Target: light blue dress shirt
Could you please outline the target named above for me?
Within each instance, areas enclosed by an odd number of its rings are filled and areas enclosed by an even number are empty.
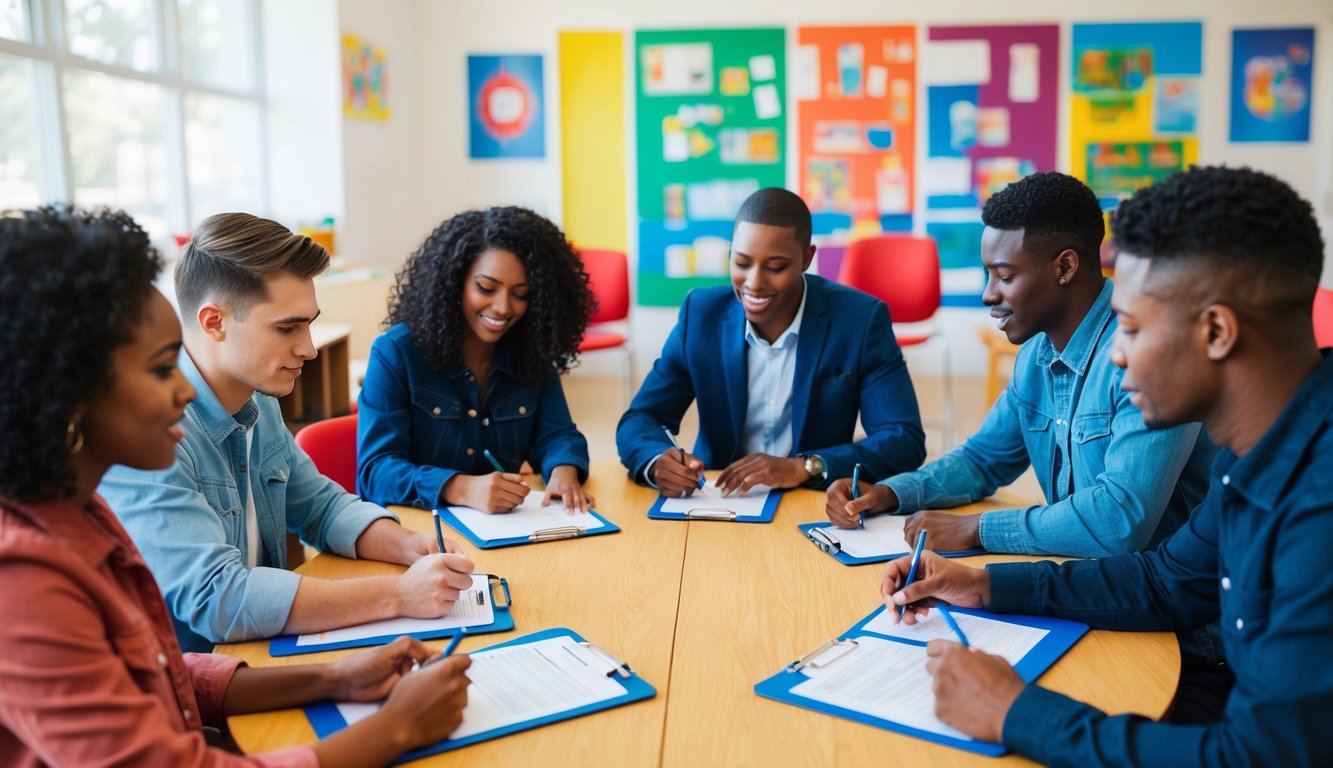
[[[747,453],[761,453],[778,457],[788,457],[792,450],[792,399],[799,333],[805,310],[808,286],[803,286],[802,298],[792,322],[772,344],[761,338],[752,324],[746,320],[744,338],[747,345],[748,401],[742,440],[743,450]]]

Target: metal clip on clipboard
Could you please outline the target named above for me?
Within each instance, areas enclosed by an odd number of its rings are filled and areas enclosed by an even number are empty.
[[[736,520],[739,515],[733,510],[725,508],[715,507],[701,507],[690,509],[684,512],[684,516],[688,519]]]
[[[615,667],[607,673],[608,678],[613,674],[617,674],[621,677],[627,679],[631,677],[628,665],[617,657],[594,643],[583,641],[578,644],[591,651],[600,654],[611,662]]]
[[[841,542],[837,539],[831,536],[819,528],[812,528],[807,530],[807,537],[818,547],[823,551],[830,554],[836,554],[841,551]]]
[[[496,610],[508,611],[512,603],[512,599],[507,581],[504,577],[488,574],[487,577],[492,603]],[[503,605],[497,603],[495,597],[495,589],[497,586],[501,588],[504,597],[504,601]]]
[[[859,647],[859,643],[853,639],[840,640],[836,638],[831,638],[814,650],[802,656],[786,668],[788,672],[794,672],[806,667],[816,669],[828,666],[851,653]],[[818,661],[821,657],[836,649],[843,649],[840,653],[823,661]]]
[[[535,542],[546,541],[578,537],[584,533],[586,529],[576,526],[565,526],[538,530],[528,536],[528,541]]]

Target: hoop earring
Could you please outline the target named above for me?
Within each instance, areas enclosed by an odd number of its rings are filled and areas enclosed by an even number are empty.
[[[67,433],[66,444],[71,456],[78,454],[84,445],[85,438],[79,424],[82,415],[77,414],[72,416],[67,426]]]

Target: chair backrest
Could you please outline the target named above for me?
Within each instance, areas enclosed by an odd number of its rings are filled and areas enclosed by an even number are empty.
[[[629,277],[626,253],[610,250],[584,249],[579,252],[590,279],[590,286],[597,302],[597,308],[589,323],[601,323],[622,321],[627,319],[629,311]]]
[[[1319,347],[1333,347],[1333,289],[1321,287],[1317,289],[1313,311],[1313,319],[1316,342]]]
[[[893,321],[897,323],[923,322],[933,316],[940,306],[941,294],[939,262],[936,244],[932,238],[906,235],[885,235],[854,241],[847,246],[839,272],[839,282],[875,296],[887,304]]]
[[[312,423],[297,432],[294,439],[298,446],[308,454],[320,473],[340,484],[348,493],[356,493],[357,461],[357,433],[358,415],[352,414]]]

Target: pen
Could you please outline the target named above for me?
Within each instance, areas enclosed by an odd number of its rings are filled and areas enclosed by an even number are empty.
[[[483,449],[483,455],[493,467],[498,472],[502,474],[505,472],[502,466],[494,456],[488,449]]]
[[[851,482],[851,491],[850,497],[853,502],[859,498],[859,477],[861,469],[861,464],[855,464]],[[864,528],[864,515],[859,513],[858,520],[858,529]]]
[[[966,648],[970,647],[968,640],[946,606],[942,604],[934,606],[939,612],[945,622],[957,637],[960,643]]]
[[[432,665],[446,658],[452,654],[457,647],[463,636],[467,634],[467,627],[459,628],[458,634],[454,635],[441,653],[423,663],[419,663],[414,666],[414,670],[421,669]]]
[[[442,531],[440,516],[438,509],[432,513],[439,552],[443,554],[446,552],[444,538]]]
[[[917,571],[921,554],[923,550],[926,538],[926,530],[922,529],[919,533],[910,563],[908,574],[902,588],[904,590],[912,583],[915,578]],[[898,607],[898,617],[901,621],[906,608],[906,604]]]
[[[682,465],[686,460],[686,454],[671,431],[663,425],[663,429],[672,446],[679,452]],[[700,490],[705,490],[705,477],[701,474],[698,479],[697,486]]]

